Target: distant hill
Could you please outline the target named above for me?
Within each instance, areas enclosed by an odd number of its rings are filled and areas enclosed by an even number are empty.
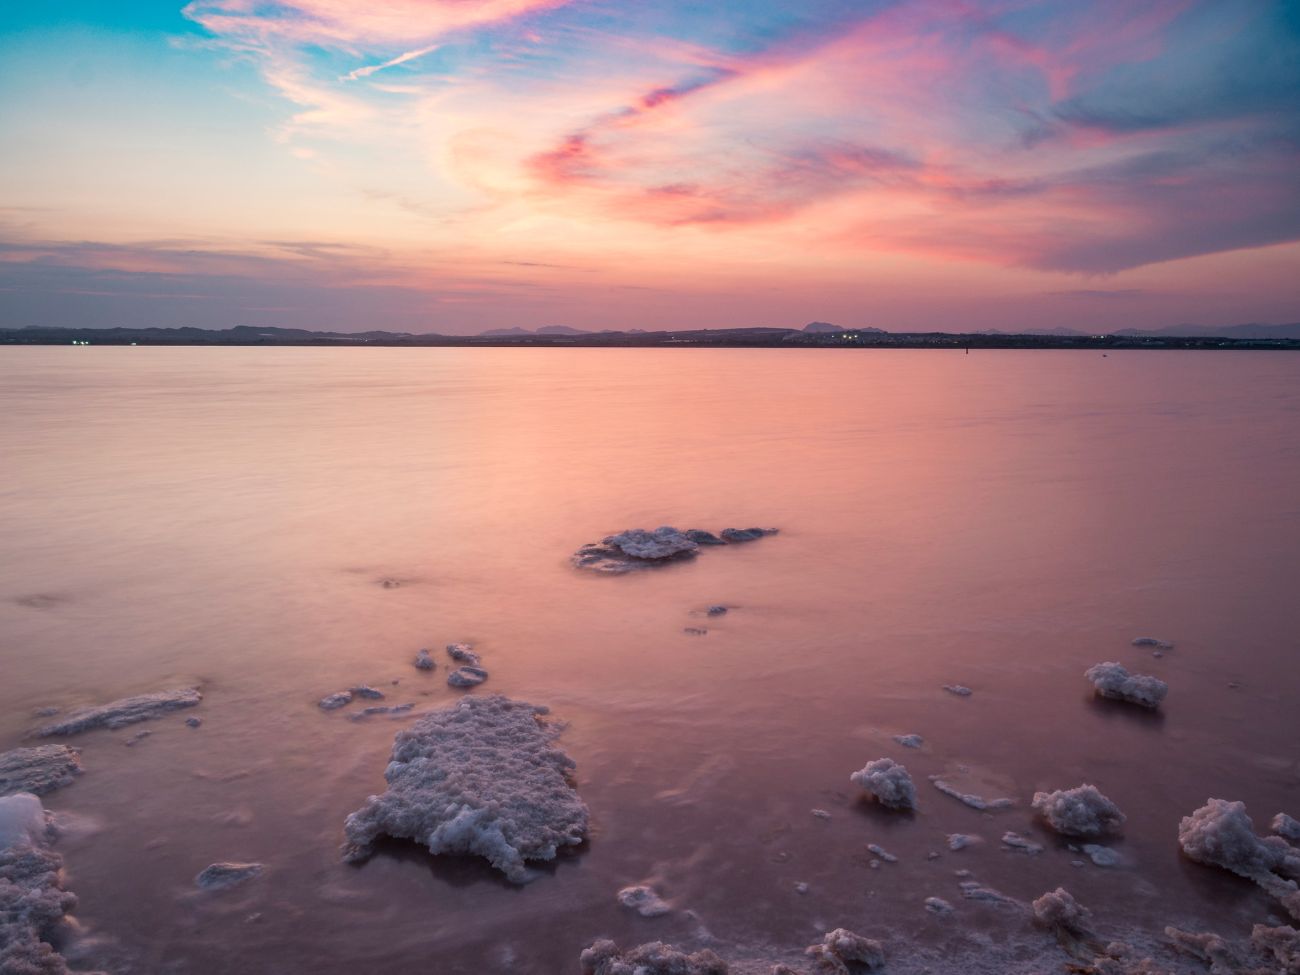
[[[1118,329],[1114,334],[1123,336],[1144,337],[1177,337],[1251,339],[1255,340],[1284,339],[1300,339],[1300,323],[1294,323],[1274,325],[1251,323],[1232,326],[1202,326],[1186,324],[1158,329]]]
[[[485,337],[496,337],[523,336],[535,334],[531,330],[518,327],[502,328],[486,330],[478,334]]]
[[[976,333],[983,335],[1029,335],[1052,336],[1077,336],[1086,335],[1091,333],[1064,327],[1048,328],[1012,329],[1007,330],[999,329],[986,329]]]
[[[591,334],[589,330],[575,328],[563,325],[542,326],[536,330],[536,334],[541,335],[578,335]]]
[[[802,328],[802,333],[823,334],[842,333],[848,331],[856,333],[874,333],[885,334],[884,330],[872,327],[854,328],[847,329],[840,326],[825,322],[810,322]]]

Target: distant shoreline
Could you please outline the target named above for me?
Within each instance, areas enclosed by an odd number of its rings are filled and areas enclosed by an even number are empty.
[[[1300,350],[1300,340],[1284,338],[1236,338],[1216,336],[1054,335],[925,332],[921,333],[891,333],[876,331],[809,332],[787,329],[715,329],[650,332],[599,332],[559,335],[538,334],[457,336],[376,332],[355,334],[241,326],[222,330],[190,328],[105,329],[33,328],[0,330],[0,345],[19,346],[95,345],[130,346],[240,347],[539,348],[740,348],[1009,349],[1131,350],[1136,349],[1243,350]]]

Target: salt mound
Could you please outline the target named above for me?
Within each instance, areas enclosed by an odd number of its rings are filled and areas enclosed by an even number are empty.
[[[914,749],[918,749],[922,747],[924,743],[923,737],[918,734],[893,735],[893,740],[901,746]]]
[[[1090,912],[1079,904],[1070,893],[1060,886],[1053,891],[1044,894],[1032,902],[1032,908],[1035,921],[1044,927],[1077,936],[1087,933]]]
[[[1167,694],[1168,686],[1165,682],[1149,675],[1130,675],[1124,667],[1115,661],[1096,664],[1087,670],[1084,676],[1093,683],[1097,693],[1104,697],[1128,702],[1150,708],[1156,708]]]
[[[48,941],[61,925],[67,912],[75,907],[76,897],[61,886],[62,857],[47,849],[47,817],[39,799],[30,794],[21,793],[0,799],[0,971],[8,975],[70,975],[65,962]]]
[[[690,955],[660,941],[644,944],[623,952],[611,940],[599,940],[583,951],[580,957],[581,975],[729,975],[729,966],[713,952],[706,949]]]
[[[889,758],[882,758],[867,763],[862,769],[851,774],[850,781],[859,786],[888,808],[910,810],[916,807],[916,789],[905,767]]]
[[[30,748],[18,748],[0,754],[0,797],[20,792],[42,795],[71,783],[81,771],[78,752],[63,745],[44,745]]]
[[[1246,812],[1244,803],[1211,798],[1208,803],[1180,821],[1179,842],[1184,853],[1194,861],[1221,867],[1251,880],[1280,901],[1293,917],[1300,919],[1300,859],[1300,852],[1276,836],[1261,838],[1255,835],[1252,821]]]
[[[1085,784],[1075,788],[1050,792],[1036,792],[1031,805],[1033,809],[1039,812],[1053,830],[1064,835],[1093,837],[1116,833],[1127,819],[1116,805],[1091,784]]]
[[[855,963],[869,971],[882,967],[885,962],[885,952],[880,942],[853,933],[843,928],[838,928],[824,935],[822,942],[808,947],[805,953],[816,961],[818,972],[824,972],[830,975],[849,975],[851,970],[846,963]]]
[[[413,662],[414,666],[418,669],[425,670],[431,670],[435,669],[436,665],[428,650],[423,648],[418,650]]]
[[[39,728],[34,734],[38,737],[76,734],[102,727],[116,729],[135,723],[153,719],[170,712],[195,706],[200,703],[202,696],[196,687],[185,687],[130,697],[102,705],[73,711],[61,720]]]
[[[621,905],[635,911],[643,917],[657,917],[668,913],[673,909],[651,887],[642,885],[623,888],[618,892],[617,899]]]
[[[529,880],[525,860],[553,860],[559,847],[581,844],[588,826],[588,811],[565,776],[575,766],[565,753],[551,744],[560,731],[538,719],[548,709],[492,695],[466,698],[453,707],[431,712],[397,735],[385,777],[389,787],[383,795],[369,797],[365,805],[346,819],[344,859],[361,860],[370,854],[374,840],[381,835],[412,839],[427,846],[432,854],[480,854],[516,884]]]

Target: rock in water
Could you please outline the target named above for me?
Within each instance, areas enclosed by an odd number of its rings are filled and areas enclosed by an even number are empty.
[[[1118,662],[1106,662],[1094,665],[1085,672],[1085,677],[1094,684],[1097,693],[1104,697],[1127,702],[1150,708],[1157,708],[1167,694],[1168,686],[1164,681],[1149,675],[1132,675]]]
[[[368,685],[360,685],[350,688],[351,695],[355,698],[377,700],[386,697],[383,692]]]
[[[887,808],[906,810],[914,809],[916,804],[916,792],[915,787],[905,767],[888,758],[868,762],[862,769],[850,775],[850,781],[856,784]]]
[[[479,685],[485,681],[489,676],[487,671],[481,668],[472,666],[463,666],[450,673],[447,679],[448,685],[459,688],[466,688]]]
[[[1251,880],[1280,901],[1294,918],[1300,918],[1300,852],[1278,836],[1258,838],[1243,803],[1211,798],[1208,803],[1180,821],[1179,842],[1184,854],[1198,862],[1221,867]]]
[[[77,751],[62,745],[44,745],[30,748],[18,748],[0,754],[0,797],[21,792],[42,795],[69,784],[82,772]]]
[[[705,530],[695,529],[688,529],[684,533],[688,539],[699,545],[724,545],[728,543],[725,540],[712,533]]]
[[[18,975],[70,975],[66,963],[49,941],[63,925],[66,913],[75,907],[76,897],[61,887],[62,858],[47,848],[48,836],[47,817],[39,799],[27,792],[0,798],[0,972]]]
[[[1118,832],[1126,818],[1116,805],[1091,784],[1085,784],[1075,788],[1050,792],[1035,792],[1031,808],[1040,813],[1049,826],[1058,833],[1070,836],[1096,837]]]
[[[711,950],[705,949],[696,953],[688,954],[662,942],[654,942],[621,951],[615,942],[608,940],[598,940],[583,951],[580,957],[581,975],[729,975],[729,966]]]
[[[742,529],[728,528],[722,530],[721,535],[722,539],[729,543],[741,543],[756,540],[769,535],[776,535],[780,529],[772,528],[752,528]]]
[[[39,728],[33,733],[38,737],[76,734],[102,727],[116,729],[135,723],[156,718],[164,714],[198,705],[203,698],[196,687],[185,687],[171,690],[130,697],[107,704],[73,711],[60,720]]]
[[[427,714],[396,736],[390,763],[384,773],[389,789],[381,796],[371,796],[363,807],[346,818],[344,859],[359,861],[371,854],[373,841],[380,835],[416,840],[434,853],[481,855],[516,884],[530,879],[525,860],[553,860],[560,847],[581,844],[588,828],[588,811],[566,777],[575,763],[551,743],[560,732],[540,719],[548,709],[494,695],[462,699],[456,706]]]
[[[573,565],[598,572],[615,574],[695,557],[699,545],[682,532],[670,526],[662,526],[654,531],[632,529],[604,538],[601,543],[583,546],[572,558]]]
[[[228,889],[260,875],[264,869],[262,863],[217,862],[208,866],[196,876],[195,882],[198,887],[208,890]]]

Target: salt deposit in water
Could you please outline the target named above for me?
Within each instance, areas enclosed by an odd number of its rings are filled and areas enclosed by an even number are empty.
[[[1286,840],[1293,845],[1300,845],[1300,822],[1285,813],[1278,813],[1273,819],[1270,824],[1272,832]]]
[[[1253,927],[1251,939],[1256,948],[1269,954],[1278,962],[1281,971],[1289,975],[1300,975],[1300,931],[1291,926],[1269,926],[1258,924]]]
[[[1126,818],[1117,806],[1093,785],[1084,784],[1075,788],[1050,792],[1036,792],[1031,804],[1053,830],[1067,836],[1098,837],[1118,832]]]
[[[107,704],[75,710],[57,721],[37,729],[33,735],[40,737],[77,734],[102,727],[117,729],[135,723],[153,719],[174,711],[197,706],[203,698],[197,687],[183,687],[170,690],[128,697]]]
[[[351,692],[345,691],[341,691],[327,696],[318,701],[318,707],[324,710],[332,710],[340,708],[350,703],[353,699]]]
[[[451,659],[458,663],[471,665],[476,667],[481,664],[481,656],[472,649],[472,645],[465,643],[452,643],[446,645],[446,652]]]
[[[850,975],[850,962],[872,972],[884,965],[886,958],[883,946],[880,942],[854,933],[842,928],[838,928],[825,934],[821,942],[808,947],[805,953],[815,961],[817,972],[829,975]]]
[[[463,698],[457,705],[426,714],[396,736],[389,765],[384,774],[389,787],[383,795],[369,797],[364,806],[346,819],[344,858],[355,861],[368,857],[379,835],[411,839],[426,845],[432,854],[469,854],[482,856],[514,882],[525,883],[530,877],[524,861],[554,859],[559,848],[580,844],[588,831],[588,810],[566,778],[574,762],[552,743],[560,732],[540,719],[548,709],[494,695]]]
[[[1300,851],[1278,836],[1259,838],[1243,803],[1210,798],[1205,805],[1181,820],[1178,833],[1180,846],[1188,857],[1198,862],[1221,867],[1253,881],[1283,904],[1292,917],[1300,919],[1300,856]]]
[[[1174,648],[1175,644],[1151,637],[1139,637],[1131,640],[1132,646],[1150,648],[1161,650],[1169,650]]]
[[[1032,855],[1043,852],[1044,847],[1013,831],[1006,831],[1000,841],[1007,847]]]
[[[930,913],[942,916],[953,913],[954,909],[953,905],[945,899],[933,896],[926,898],[924,902],[925,909]]]
[[[236,862],[224,861],[211,864],[202,870],[195,878],[195,884],[203,890],[221,890],[236,886],[261,875],[264,869],[263,864],[254,862]]]
[[[1095,844],[1083,844],[1082,851],[1091,861],[1095,865],[1103,867],[1117,866],[1121,861],[1120,855],[1111,848]]]
[[[62,857],[48,849],[49,832],[48,818],[39,799],[30,793],[18,793],[0,799],[0,971],[8,975],[70,975],[66,962],[50,942],[63,924],[66,914],[76,906],[76,897],[62,888]]]
[[[684,952],[662,942],[652,942],[622,951],[614,941],[599,939],[581,953],[580,962],[582,975],[729,975],[729,966],[711,950],[706,949],[693,953]]]
[[[1035,921],[1042,926],[1060,932],[1075,936],[1087,934],[1091,916],[1090,912],[1079,904],[1071,894],[1062,887],[1057,887],[1055,890],[1044,894],[1034,900],[1031,905]]]
[[[963,697],[970,697],[973,693],[972,689],[964,685],[944,684],[941,688],[952,695]]]
[[[890,853],[878,844],[872,843],[867,845],[867,849],[885,862],[894,863],[898,861],[898,857]]]
[[[851,774],[850,781],[856,784],[887,808],[906,810],[914,809],[916,805],[916,792],[914,784],[905,767],[889,758],[882,758],[867,763],[862,769]]]
[[[367,707],[349,716],[351,721],[360,721],[373,716],[388,714],[402,714],[410,711],[415,707],[414,703],[403,703],[405,704],[387,706],[379,705]]]
[[[350,688],[351,695],[355,698],[377,700],[386,697],[383,692],[368,685],[360,685]]]
[[[924,742],[923,736],[916,734],[905,734],[893,736],[893,740],[904,747],[915,749],[921,748]]]
[[[1105,662],[1094,665],[1083,674],[1094,686],[1098,694],[1107,698],[1124,701],[1149,708],[1157,708],[1167,694],[1169,685],[1154,676],[1131,674],[1118,662]]]
[[[77,750],[61,745],[43,745],[29,748],[17,748],[0,754],[0,796],[23,792],[40,796],[69,784],[82,772]]]
[[[428,650],[423,648],[418,650],[413,662],[413,664],[417,669],[430,671],[435,669],[436,664]]]
[[[658,917],[671,912],[672,907],[658,895],[651,886],[644,885],[628,886],[620,890],[616,896],[621,905],[635,911],[640,915],[646,917]]]
[[[575,567],[608,574],[618,574],[695,558],[701,545],[712,546],[749,542],[778,532],[775,528],[724,529],[719,537],[698,529],[679,530],[671,526],[662,526],[654,530],[631,529],[603,538],[601,542],[584,545],[570,559]]]
[[[972,808],[981,811],[1005,809],[1015,804],[1012,798],[1002,798],[987,800],[977,795],[964,793],[954,787],[938,776],[931,776],[930,779],[932,783],[938,790]]]
[[[958,851],[972,845],[983,842],[981,838],[975,835],[955,833],[947,836],[946,841],[950,850],[954,851]]]
[[[487,671],[479,667],[471,666],[463,666],[449,673],[447,680],[449,686],[460,688],[466,688],[476,686],[483,683],[489,676]]]

